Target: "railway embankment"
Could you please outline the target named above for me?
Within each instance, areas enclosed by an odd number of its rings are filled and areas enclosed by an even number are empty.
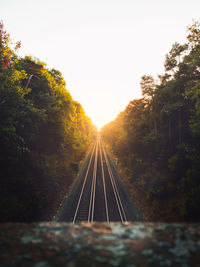
[[[30,224],[6,223],[0,225],[0,266],[10,267],[11,266],[47,267],[62,266],[68,267],[83,266],[130,266],[134,267],[139,266],[185,266],[200,266],[200,224],[180,224],[174,223],[170,224],[160,223],[128,223],[124,224],[120,223],[90,223],[82,222],[77,224],[67,223],[49,222],[47,223],[34,223]]]
[[[99,135],[85,160],[83,165],[71,189],[70,193],[63,201],[57,213],[54,217],[53,220],[60,222],[64,221],[76,223],[82,221],[95,222],[93,221],[106,222],[115,221],[115,222],[138,221],[142,221],[137,211],[137,207],[132,205],[129,197],[128,188],[125,188],[121,178],[118,173],[112,161],[106,151]]]

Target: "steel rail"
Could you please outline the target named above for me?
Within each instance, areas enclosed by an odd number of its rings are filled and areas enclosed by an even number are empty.
[[[102,143],[103,152],[107,167],[109,174],[110,179],[112,186],[115,197],[116,202],[118,209],[121,221],[123,222],[127,222],[127,218],[123,206],[119,193],[115,180],[113,176],[112,170],[110,166],[110,164],[105,151],[103,144]]]
[[[95,149],[97,144],[95,142],[95,144],[92,151],[90,159],[86,173],[83,184],[79,198],[76,208],[75,213],[73,219],[73,221],[72,221],[74,225],[76,219],[79,208],[83,193],[85,186],[89,171],[91,163]]]
[[[96,185],[97,168],[97,164],[98,152],[99,140],[97,140],[96,147],[95,156],[93,172],[92,183],[90,196],[89,209],[88,218],[88,222],[93,222],[94,218],[94,209],[95,201]]]
[[[94,173],[93,171],[94,178],[93,191],[93,195],[92,210],[92,216],[91,220],[93,223],[94,217],[94,212],[95,202],[96,186],[97,170],[97,165],[98,155],[98,151],[99,139],[97,140],[97,144],[95,158]]]
[[[95,143],[93,148],[91,150],[91,154],[88,165],[84,180],[79,197],[72,223],[74,224],[77,218],[80,209],[81,212],[81,210],[80,205],[82,200],[84,191],[86,188],[86,182],[89,176],[88,177],[89,169],[90,171],[92,165],[91,163],[94,158],[94,163],[92,173],[91,188],[89,202],[88,218],[88,222],[93,222],[94,220],[95,203],[96,193],[97,172],[98,164],[98,154],[100,157],[100,163],[102,176],[103,188],[104,199],[106,216],[106,220],[109,224],[110,220],[109,215],[109,208],[106,188],[105,175],[105,169],[103,161],[104,158],[109,175],[109,179],[111,183],[111,187],[113,191],[114,195],[114,198],[116,202],[117,208],[120,218],[123,223],[128,221],[125,212],[120,196],[119,192],[113,173],[108,157],[103,144],[100,138],[100,136]],[[88,183],[89,181],[88,187],[90,184],[89,179]]]
[[[104,167],[103,164],[102,148],[101,146],[100,146],[99,145],[100,157],[101,166],[102,178],[103,182],[104,196],[105,203],[106,217],[107,222],[109,223],[110,220],[109,219],[108,205],[107,196],[105,181]]]

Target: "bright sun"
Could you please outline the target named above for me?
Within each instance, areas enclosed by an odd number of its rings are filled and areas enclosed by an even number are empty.
[[[107,108],[106,110],[103,109],[98,112],[97,111],[92,113],[90,117],[90,114],[89,116],[92,120],[92,122],[97,128],[99,132],[101,128],[108,123],[116,118],[119,112],[117,112],[115,113],[110,110],[108,112]],[[86,114],[88,114],[87,111]]]

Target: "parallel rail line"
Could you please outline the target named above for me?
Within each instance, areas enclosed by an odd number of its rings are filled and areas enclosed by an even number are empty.
[[[107,155],[103,146],[102,145],[104,155],[106,162],[109,173],[109,175],[112,186],[115,197],[116,203],[117,203],[118,209],[120,216],[122,222],[127,222],[127,218],[125,212],[120,196],[116,183],[114,178],[113,173],[110,166]]]
[[[106,217],[106,221],[108,222],[110,221],[109,217],[108,206],[107,195],[106,191],[105,178],[103,164],[102,148],[102,146],[100,146],[100,154],[101,166],[102,178],[103,182],[104,196],[105,201]]]
[[[120,192],[114,176],[112,167],[100,137],[99,137],[91,150],[89,161],[83,181],[76,206],[74,210],[74,213],[72,221],[74,223],[78,221],[85,220],[89,222],[95,221],[98,216],[98,212],[101,212],[103,221],[107,221],[108,223],[112,220],[113,212],[115,212],[121,222],[127,222],[127,218],[123,203],[123,202],[120,196]]]
[[[75,212],[73,219],[73,221],[71,222],[75,223],[75,222],[79,208],[83,193],[85,186],[87,180],[88,174],[90,167],[94,152],[95,148],[95,146],[94,146],[91,154],[89,163],[87,169],[83,184],[80,195],[78,201]]]

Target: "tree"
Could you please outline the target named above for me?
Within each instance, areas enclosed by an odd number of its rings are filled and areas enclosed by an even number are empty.
[[[80,104],[74,100],[66,88],[66,84],[60,71],[53,69],[51,70],[47,69],[46,64],[30,57],[20,58],[17,56],[16,51],[10,48],[9,36],[4,29],[3,23],[0,23],[0,145],[1,149],[0,162],[1,169],[0,190],[0,201],[1,221],[26,221],[49,220],[56,211],[60,202],[69,189],[69,187],[76,175],[80,165],[80,160],[84,157],[89,145],[93,140],[95,133],[95,129],[88,117],[85,114]],[[15,49],[19,48],[20,44],[18,42]]]
[[[175,42],[170,51],[167,55],[164,63],[165,69],[165,73],[159,76],[160,82],[156,84],[152,77],[148,75],[142,76],[140,85],[142,90],[143,98],[131,101],[124,111],[114,121],[104,127],[102,131],[104,138],[119,159],[129,178],[133,186],[134,195],[142,207],[147,206],[145,210],[151,211],[149,216],[146,212],[146,216],[152,220],[177,221],[200,221],[198,209],[200,204],[200,185],[199,181],[200,171],[199,163],[200,159],[200,66],[200,26],[199,22],[195,22],[188,28],[189,32],[188,37],[189,43],[181,45]],[[123,135],[123,140],[119,137]],[[167,209],[162,209],[164,205]]]

